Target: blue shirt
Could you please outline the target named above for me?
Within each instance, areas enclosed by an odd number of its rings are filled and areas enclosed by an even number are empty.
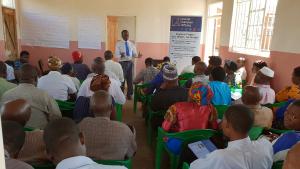
[[[278,139],[273,142],[274,159],[275,163],[277,161],[281,161],[285,160],[287,153],[292,147],[300,141],[300,133],[294,132],[289,132],[280,136]]]
[[[231,91],[227,83],[222,82],[218,81],[212,81],[208,83],[210,84],[209,85],[212,90],[214,94],[212,101],[212,104],[215,105],[231,105]]]
[[[158,90],[164,81],[163,76],[163,74],[161,70],[154,78],[153,80],[149,82],[150,86],[147,91],[148,94],[152,94],[154,91],[154,90]]]

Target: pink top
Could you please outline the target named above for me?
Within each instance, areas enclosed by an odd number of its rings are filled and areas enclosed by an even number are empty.
[[[258,87],[262,96],[262,101],[261,99],[260,104],[264,105],[265,104],[273,104],[275,101],[275,91],[269,86],[271,85],[261,85],[257,84],[254,86]]]

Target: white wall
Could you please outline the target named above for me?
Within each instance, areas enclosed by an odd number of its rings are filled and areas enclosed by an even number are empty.
[[[77,40],[77,18],[83,16],[98,17],[106,23],[106,16],[136,16],[136,41],[140,42],[163,43],[169,43],[169,35],[170,15],[198,15],[205,16],[206,0],[125,0],[60,0],[19,0],[20,6],[20,15],[25,12],[38,12],[42,14],[65,16],[69,17],[72,35],[70,40],[75,41]],[[202,38],[202,44],[204,39]]]

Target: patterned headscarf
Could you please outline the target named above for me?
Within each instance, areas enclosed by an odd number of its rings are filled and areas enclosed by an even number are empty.
[[[94,92],[101,90],[108,91],[110,86],[111,82],[108,76],[106,75],[98,75],[94,76],[91,82],[90,86],[90,90]]]
[[[48,60],[48,66],[50,70],[59,70],[61,68],[62,64],[62,62],[60,58],[56,56],[50,56]]]
[[[189,95],[190,99],[197,103],[197,104],[202,105],[207,105],[211,104],[211,101],[213,97],[213,93],[211,89],[208,85],[204,85],[200,82],[193,83],[189,91]]]

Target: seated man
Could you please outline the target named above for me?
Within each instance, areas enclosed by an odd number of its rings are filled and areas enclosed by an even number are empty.
[[[49,123],[44,131],[44,139],[48,155],[52,162],[56,165],[56,169],[127,169],[122,166],[111,166],[103,165],[95,163],[92,159],[86,157],[86,149],[84,140],[84,136],[79,130],[75,122],[70,119],[66,118],[61,118],[63,119],[58,119]]]
[[[211,72],[214,68],[219,67],[222,65],[222,58],[218,56],[210,56],[209,59],[209,64],[207,69],[206,70],[205,74],[208,76],[210,76]]]
[[[300,165],[299,157],[300,153],[300,143],[297,144],[289,151],[286,159],[283,166],[283,169],[298,169]]]
[[[224,82],[225,78],[225,74],[226,76],[224,69],[221,67],[215,67],[211,72],[210,79],[213,80],[209,82],[209,85],[212,90],[214,94],[214,96],[212,100],[212,104],[215,105],[231,105],[231,91],[227,83]]]
[[[0,62],[0,98],[1,98],[3,94],[7,91],[16,87],[18,85],[9,82],[6,80],[7,74],[7,68],[5,63],[1,61]]]
[[[267,67],[263,67],[263,68],[259,70],[255,77],[254,82],[255,82],[255,86],[258,87],[262,96],[262,98],[260,102],[260,104],[273,104],[275,101],[275,91],[270,87],[270,83],[271,81],[274,77],[274,71]]]
[[[290,99],[300,99],[300,66],[295,68],[292,75],[292,79],[293,85],[290,86],[280,91],[276,94],[276,100],[279,102],[286,101]]]
[[[106,50],[108,51],[105,51],[104,55],[105,59],[105,67],[106,71],[110,71],[111,72],[115,75],[117,76],[117,79],[115,79],[121,81],[119,82],[124,82],[124,75],[122,67],[120,63],[114,61],[113,58],[113,54],[110,50]]]
[[[254,80],[256,75],[259,71],[261,69],[264,67],[267,67],[268,66],[267,63],[261,60],[258,60],[254,62],[252,68],[252,72],[253,74],[252,79],[250,85],[254,85]]]
[[[260,103],[259,103],[262,97],[261,96],[258,88],[253,86],[246,86],[244,89],[242,97],[242,101],[244,105],[248,107],[254,114],[254,125],[257,126],[263,127],[270,128],[272,127],[273,117],[273,112],[271,109],[264,106],[261,106]]]
[[[165,116],[165,120],[162,126],[165,131],[172,132],[181,132],[186,130],[205,129],[209,128],[213,129],[217,129],[218,125],[217,124],[217,113],[210,101],[212,100],[213,94],[210,88],[206,85],[204,85],[198,82],[192,85],[189,91],[189,102],[178,102],[171,106],[168,110]]]
[[[4,121],[2,122],[3,140],[5,152],[5,163],[6,169],[34,169],[30,165],[18,160],[16,160],[16,158],[24,143],[25,139],[25,133],[22,126],[16,122],[10,121]]]
[[[224,69],[226,73],[225,82],[230,86],[236,86],[236,76],[235,72],[237,71],[237,64],[234,62],[230,60],[226,60],[225,62]]]
[[[77,91],[75,85],[70,77],[64,76],[60,73],[60,69],[62,65],[61,61],[58,57],[54,56],[48,59],[48,66],[50,70],[50,72],[46,75],[41,77],[38,81],[37,87],[45,91],[56,100],[66,101],[69,100],[75,101],[76,99],[76,95]]]
[[[72,66],[76,75],[76,76],[80,81],[84,81],[91,72],[89,68],[86,64],[83,64],[83,54],[79,51],[74,51],[72,54],[72,56],[74,63]]]
[[[2,97],[1,102],[2,104],[8,101],[19,99],[23,99],[29,102],[31,106],[32,112],[29,120],[26,124],[26,127],[36,128],[43,129],[49,121],[53,120],[62,116],[59,108],[55,100],[51,97],[45,92],[35,87],[37,83],[37,73],[35,67],[28,64],[24,64],[21,68],[20,73],[20,83],[17,87],[6,92]]]
[[[190,73],[194,73],[194,70],[195,64],[201,61],[201,58],[198,56],[194,56],[192,59],[192,64],[187,66],[182,70],[181,74]]]
[[[246,59],[243,57],[239,57],[237,60],[237,64],[238,70],[236,72],[236,84],[240,86],[244,86],[246,84],[247,76],[247,71],[245,67]]]
[[[256,141],[251,141],[248,134],[253,124],[254,120],[254,116],[252,112],[246,107],[242,105],[235,105],[228,108],[224,115],[222,125],[222,129],[225,136],[227,136],[230,140],[226,149],[222,149],[216,150],[211,153],[202,159],[198,159],[191,163],[190,169],[238,169],[242,168],[253,169],[269,169],[272,167],[273,159],[273,152],[271,143],[265,139],[260,139]]]
[[[195,73],[195,77],[191,79],[188,80],[185,85],[187,89],[191,87],[193,83],[199,82],[203,84],[203,85],[207,85],[209,82],[209,76],[207,76],[206,77],[205,72],[207,68],[207,65],[203,62],[200,61],[195,64],[194,73]]]
[[[90,102],[90,110],[94,113],[95,117],[88,117],[82,120],[79,124],[80,131],[84,134],[85,138],[85,144],[87,148],[87,156],[99,160],[122,160],[130,158],[135,154],[137,147],[135,139],[135,135],[127,125],[117,121],[110,121],[112,102],[112,98],[107,92],[103,91],[97,91],[92,95]]]
[[[291,103],[284,114],[284,125],[286,129],[300,131],[300,100],[297,100],[292,103]]]
[[[162,74],[163,74],[164,83],[159,87],[161,88],[157,90],[154,95],[152,99],[152,102],[151,107],[153,111],[166,110],[172,105],[177,102],[182,102],[187,101],[188,95],[188,90],[184,88],[178,86],[178,76],[176,67],[171,65],[167,65],[165,66],[164,66]]]
[[[125,104],[126,100],[125,96],[120,87],[121,85],[121,83],[116,80],[112,78],[109,78],[110,82],[109,93],[114,99],[116,103],[121,104]],[[82,84],[80,88],[78,93],[78,97],[82,96],[85,97],[90,97],[92,96],[94,92],[91,90],[90,91],[91,82],[93,78],[94,77],[88,77]],[[96,58],[95,58],[92,64],[92,69],[94,73],[94,76],[99,75],[104,75],[105,73],[105,66],[104,61],[102,58],[98,57]]]
[[[153,80],[155,76],[159,73],[159,70],[154,67],[153,64],[153,59],[151,58],[146,58],[145,61],[146,68],[141,71],[135,78],[133,82],[135,84],[141,83],[141,82],[145,84],[146,83],[148,83]]]
[[[61,71],[62,75],[66,77],[67,78],[71,78],[71,79],[73,82],[77,90],[78,91],[80,87],[81,83],[80,84],[79,78],[78,80],[75,76],[75,73],[71,64],[69,63],[64,63],[62,67],[61,66]]]
[[[30,163],[39,163],[47,161],[47,158],[45,150],[45,146],[43,140],[43,132],[44,131],[36,129],[38,130],[30,131],[26,131],[25,141],[22,148],[18,154],[17,158],[22,161],[24,161]],[[30,118],[31,114],[31,109],[30,104],[26,101],[22,99],[18,99],[5,103],[2,107],[0,113],[2,116],[2,120],[9,121],[14,121],[18,123],[24,127],[27,122]]]

